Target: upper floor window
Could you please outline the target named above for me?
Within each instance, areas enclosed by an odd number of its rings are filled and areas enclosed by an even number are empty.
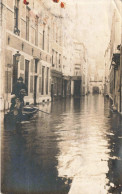
[[[35,59],[35,73],[38,73],[38,59]]]
[[[18,35],[20,35],[20,30],[18,29],[19,25],[19,0],[15,0],[14,13],[14,33]]]
[[[29,14],[29,9],[30,8],[26,7],[26,40],[30,41],[29,40],[29,19],[30,21]]]
[[[45,29],[43,29],[43,35],[42,39],[43,37],[42,42],[42,48],[44,51],[45,47]]]
[[[35,21],[35,45],[38,46],[38,16],[36,16]]]
[[[56,28],[56,41],[58,44],[58,28]]]
[[[52,66],[56,66],[54,64],[54,50],[52,48]]]
[[[48,26],[48,33],[47,37],[48,35],[47,39],[48,37],[47,44],[47,48],[48,46],[47,50],[49,53],[50,48],[49,48],[50,36],[49,38],[50,32],[50,28]]]
[[[55,40],[55,26],[53,22],[53,40]]]
[[[61,54],[59,54],[59,67],[61,67]]]
[[[56,52],[56,66],[57,68],[58,58],[58,52]]]

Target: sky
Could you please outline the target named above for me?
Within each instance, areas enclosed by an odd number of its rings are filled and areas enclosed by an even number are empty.
[[[57,14],[62,12],[65,17],[65,19],[70,18],[72,22],[71,21],[72,28],[71,26],[66,29],[68,29],[70,34],[72,34],[73,39],[78,41],[84,44],[87,50],[87,57],[90,68],[90,74],[94,73],[96,69],[98,74],[104,74],[105,61],[104,56],[106,48],[107,48],[110,41],[111,27],[111,23],[113,10],[112,5],[113,0],[64,0],[62,1],[66,3],[66,7],[60,11],[58,4],[55,4],[55,8]],[[52,5],[52,9],[53,7],[54,5]]]
[[[68,25],[69,31],[69,33],[73,35],[71,36],[78,41],[84,43],[85,46],[87,50],[87,53],[89,64],[91,67],[91,71],[95,72],[94,71],[95,69],[99,70],[103,72],[105,64],[104,57],[105,51],[110,41],[111,26],[111,22],[113,10],[112,5],[113,0],[64,0],[62,1],[66,3],[66,5],[65,9],[60,9],[60,8],[59,4],[56,4],[52,3],[51,7],[56,14],[60,14],[63,13],[65,17],[65,19],[70,18],[72,22],[72,28],[71,26],[69,27]],[[70,29],[74,29],[75,30],[70,30]]]
[[[74,1],[76,2],[74,14],[75,28],[75,35],[78,41],[83,42],[88,52],[88,59],[92,66],[97,65],[97,67],[103,68],[104,66],[104,54],[110,40],[110,29],[111,31],[110,25],[111,9],[109,0],[105,1],[106,0],[79,0],[81,1],[72,0],[72,5]]]

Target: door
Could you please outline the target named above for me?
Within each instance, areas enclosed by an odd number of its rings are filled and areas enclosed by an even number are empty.
[[[67,95],[67,80],[64,80],[64,97],[68,96]]]
[[[36,102],[37,94],[37,76],[34,76],[34,104],[38,103]]]
[[[18,61],[17,63],[16,58],[17,57],[13,56],[13,87],[15,83],[16,84],[17,83],[18,73]]]
[[[76,97],[80,97],[81,95],[81,80],[75,80],[74,83],[74,96]]]

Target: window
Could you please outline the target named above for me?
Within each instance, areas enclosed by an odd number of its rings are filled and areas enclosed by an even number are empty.
[[[49,38],[50,40],[49,33],[50,35],[50,30],[48,26],[48,37],[47,44],[48,46],[47,50],[49,53],[49,40],[50,42]]]
[[[26,40],[30,41],[29,40],[29,9],[30,8],[26,7]]]
[[[58,60],[57,62],[58,53],[56,51],[56,66],[57,68],[57,64]]]
[[[58,44],[58,28],[56,28],[56,41]]]
[[[61,64],[61,54],[59,54],[59,67]]]
[[[49,68],[47,68],[47,73],[46,86],[46,93],[48,96],[48,88],[49,76]]]
[[[18,29],[19,21],[19,0],[15,0],[14,13],[14,33],[18,35],[20,35],[20,30]]]
[[[52,48],[52,66],[54,66],[54,50]]]
[[[38,73],[38,59],[35,59],[35,73]]]
[[[55,40],[55,26],[53,22],[53,40]]]
[[[35,45],[38,46],[38,16],[36,16],[35,21]]]
[[[43,65],[42,70],[42,95],[44,95],[44,82],[45,76],[44,78],[45,67]]]
[[[14,85],[17,81],[18,75],[18,63],[16,59],[16,56],[14,54],[13,59],[13,87]]]
[[[42,46],[43,51],[44,50],[45,38],[45,31],[43,29],[43,35]]]
[[[28,92],[28,88],[29,78],[29,61],[27,60],[25,60],[25,84],[27,88],[27,92]]]

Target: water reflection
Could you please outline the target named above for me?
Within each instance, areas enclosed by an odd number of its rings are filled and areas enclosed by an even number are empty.
[[[65,99],[61,101],[53,102],[39,107],[41,110],[52,113],[49,115],[39,112],[34,119],[27,123],[23,123],[19,125],[14,129],[6,130],[6,129],[2,131],[2,189],[3,193],[10,193],[14,194],[19,193],[23,193],[56,194],[64,193],[75,194],[92,194],[118,192],[122,191],[121,184],[122,186],[122,136],[122,121],[120,116],[111,112],[109,101],[99,94],[95,96],[88,96],[81,99]]]
[[[104,115],[104,99],[99,96],[95,96],[90,98],[86,98],[81,101],[80,100],[76,102],[72,100],[73,108],[73,114],[65,113],[65,118],[62,113],[63,121],[61,126],[57,128],[59,129],[57,133],[59,137],[59,141],[58,145],[60,150],[60,153],[58,157],[58,172],[60,177],[65,177],[72,178],[72,184],[69,193],[84,193],[97,193],[95,194],[102,193],[108,193],[108,185],[107,187],[108,180],[105,174],[109,171],[108,165],[108,161],[109,157],[110,149],[108,149],[108,142],[106,138],[106,134],[109,130],[108,126],[110,126],[108,118],[106,119]],[[100,105],[103,104],[103,106]]]

